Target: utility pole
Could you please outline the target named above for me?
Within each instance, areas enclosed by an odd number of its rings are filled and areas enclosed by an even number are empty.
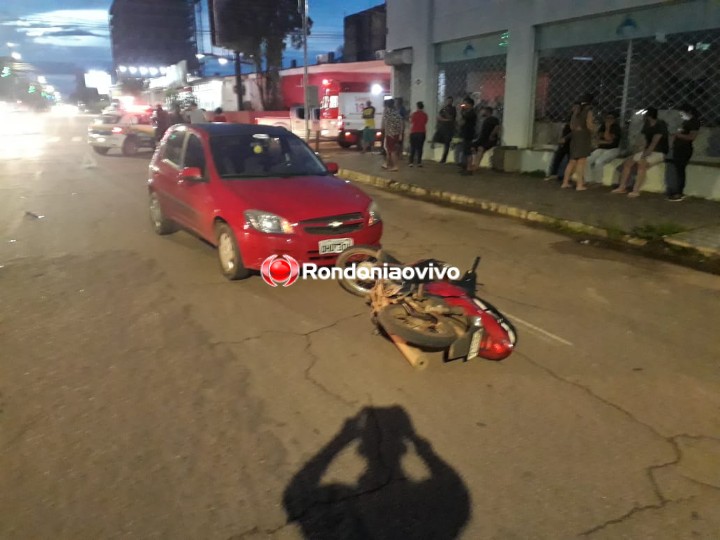
[[[306,135],[306,141],[309,143],[311,137],[310,122],[310,113],[308,87],[308,49],[307,45],[308,33],[308,27],[307,23],[308,17],[308,0],[298,0],[298,9],[301,9],[300,5],[302,1],[303,50],[304,48],[304,73],[303,77],[305,121]]]
[[[242,83],[241,60],[239,51],[234,51],[235,75],[235,83],[237,95],[237,99],[238,111],[243,111],[243,87]]]

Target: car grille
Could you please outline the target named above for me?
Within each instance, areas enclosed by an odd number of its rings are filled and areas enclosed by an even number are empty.
[[[102,130],[94,129],[89,132],[92,134],[97,135],[101,135],[108,136],[112,135],[112,131],[108,130]]]
[[[364,219],[362,213],[353,213],[349,214],[325,217],[302,221],[301,223],[303,230],[309,234],[322,235],[331,235],[344,234],[360,230],[364,224]],[[342,222],[337,226],[329,226],[334,222]]]

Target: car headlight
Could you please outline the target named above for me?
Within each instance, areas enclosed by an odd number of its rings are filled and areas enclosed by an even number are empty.
[[[381,217],[378,205],[374,200],[368,208],[369,220],[367,225],[371,226],[381,221]]]
[[[247,225],[263,233],[290,234],[294,232],[294,227],[289,221],[279,216],[272,213],[256,210],[249,210],[244,213]]]

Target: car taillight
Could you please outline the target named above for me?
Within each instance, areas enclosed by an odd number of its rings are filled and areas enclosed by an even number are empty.
[[[112,131],[113,134],[120,134],[124,133],[124,129],[120,127],[113,127],[111,131]]]

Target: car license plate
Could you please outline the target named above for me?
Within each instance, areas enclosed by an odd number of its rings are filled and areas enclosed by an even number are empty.
[[[483,328],[478,328],[473,335],[471,342],[470,349],[467,358],[471,360],[477,357],[479,353],[479,349],[481,340],[483,333]]]
[[[352,246],[354,243],[353,239],[349,238],[344,238],[342,239],[335,239],[320,241],[319,244],[319,255],[340,253]]]

